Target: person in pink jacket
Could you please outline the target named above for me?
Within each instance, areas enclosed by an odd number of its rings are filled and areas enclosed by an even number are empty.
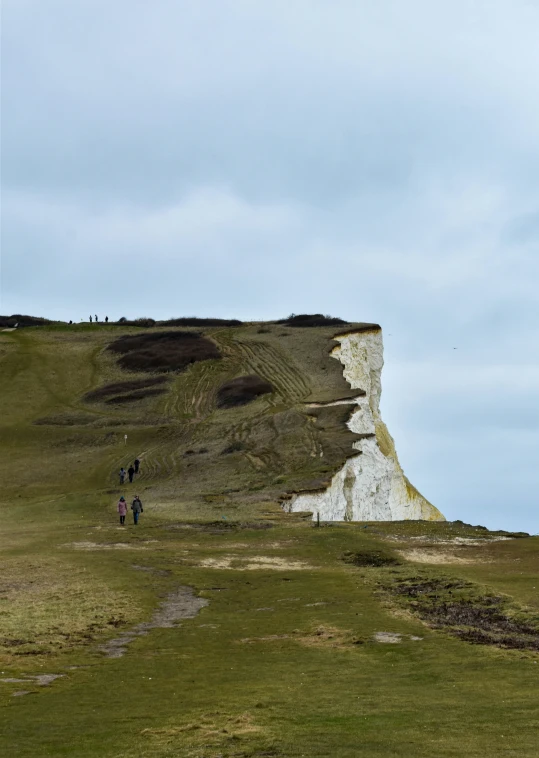
[[[119,501],[117,506],[118,512],[120,516],[120,524],[125,526],[125,519],[127,512],[127,504],[124,497],[122,496]]]

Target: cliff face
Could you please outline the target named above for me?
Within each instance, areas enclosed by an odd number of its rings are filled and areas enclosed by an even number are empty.
[[[358,397],[348,401],[354,408],[347,426],[362,438],[354,443],[357,455],[348,459],[340,471],[334,476],[328,489],[322,492],[300,494],[293,497],[285,506],[287,511],[312,511],[315,519],[318,512],[321,520],[350,521],[382,521],[420,519],[429,520],[445,520],[442,514],[413,487],[406,478],[399,463],[393,440],[380,416],[381,374],[383,363],[383,348],[382,333],[380,329],[345,334],[334,337],[339,344],[332,352],[332,356],[344,365],[343,375],[352,388],[359,390]]]

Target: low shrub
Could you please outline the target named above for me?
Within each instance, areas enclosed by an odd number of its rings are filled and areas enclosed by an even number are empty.
[[[273,386],[267,381],[256,375],[247,375],[232,380],[221,385],[217,393],[217,406],[220,408],[230,408],[247,404],[261,395],[273,392]]]
[[[299,315],[291,314],[288,318],[277,321],[276,323],[294,327],[314,327],[338,325],[349,323],[339,318],[321,314],[303,314]]]
[[[190,317],[183,317],[158,322],[159,326],[209,327],[221,326],[223,327],[238,326],[242,324],[242,321],[235,319],[204,318]]]
[[[163,376],[144,379],[120,382],[113,383],[100,387],[85,394],[83,399],[89,402],[97,402],[122,393],[127,393],[152,387],[168,382],[168,378]]]
[[[342,557],[343,561],[357,566],[378,567],[393,565],[399,565],[400,561],[389,553],[382,552],[381,550],[366,550],[358,552],[346,552]]]
[[[132,320],[129,320],[122,316],[116,323],[125,326],[130,326],[148,328],[154,327],[156,325],[156,321],[152,318],[144,317]]]
[[[154,332],[148,334],[126,335],[117,339],[108,346],[108,350],[122,355],[118,362],[122,368],[133,371],[176,372],[185,370],[190,364],[200,361],[221,358],[221,354],[215,343],[197,333],[176,331]]]
[[[243,451],[246,447],[245,443],[241,441],[234,441],[229,445],[221,451],[221,455],[226,455],[234,453]]]
[[[145,398],[164,394],[167,390],[158,388],[156,389],[143,389],[123,395],[112,397],[104,401],[108,404],[121,404],[139,401]]]
[[[18,327],[39,326],[53,324],[54,322],[45,318],[28,316],[28,315],[15,314],[11,316],[0,316],[0,328],[13,328],[16,324]]]

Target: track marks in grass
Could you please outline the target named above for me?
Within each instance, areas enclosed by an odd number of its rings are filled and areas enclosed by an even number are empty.
[[[275,400],[297,402],[308,396],[310,392],[310,387],[300,370],[292,364],[290,358],[273,346],[261,341],[247,341],[235,340],[241,350],[244,361],[254,374],[258,374],[268,381],[274,386],[276,398],[268,401],[275,405]]]

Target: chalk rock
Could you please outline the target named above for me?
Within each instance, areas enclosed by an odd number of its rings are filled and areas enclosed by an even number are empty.
[[[383,364],[383,343],[381,329],[338,335],[335,339],[339,344],[332,352],[332,356],[343,363],[343,375],[352,388],[363,390],[365,394],[354,401],[357,406],[348,423],[350,430],[363,436],[353,444],[358,454],[348,459],[341,470],[334,476],[328,489],[322,492],[295,495],[284,507],[289,512],[312,511],[314,520],[318,512],[322,521],[355,521],[426,520],[445,520],[442,514],[415,489],[406,478],[399,463],[393,440],[380,416],[381,375]]]

